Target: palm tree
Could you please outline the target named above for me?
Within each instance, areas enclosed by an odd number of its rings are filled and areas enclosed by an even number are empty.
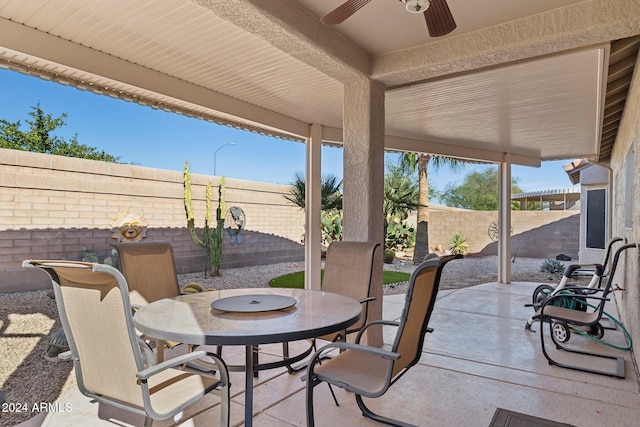
[[[408,217],[409,213],[418,209],[419,191],[417,184],[400,166],[388,165],[388,170],[384,178],[384,192],[383,211],[387,220],[390,220],[397,216],[404,220]]]
[[[418,203],[416,235],[416,241],[414,250],[413,261],[416,264],[421,263],[429,252],[428,232],[429,214],[428,164],[430,160],[436,170],[446,165],[454,171],[460,170],[464,165],[464,161],[442,156],[428,154],[404,153],[399,157],[399,167],[410,173],[418,172],[419,199]]]
[[[321,210],[325,211],[334,209],[338,210],[342,210],[342,195],[341,191],[342,181],[338,179],[335,175],[329,174],[322,176],[321,183]],[[305,210],[306,202],[306,180],[303,172],[297,171],[294,175],[294,179],[288,194],[283,196],[291,203]]]

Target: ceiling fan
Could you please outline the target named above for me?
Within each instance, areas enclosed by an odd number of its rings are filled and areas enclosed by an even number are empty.
[[[430,37],[437,37],[445,35],[454,30],[457,26],[445,0],[398,0],[404,3],[407,11],[411,13],[423,13],[429,33]],[[320,19],[323,23],[329,25],[336,25],[341,23],[371,1],[372,0],[347,0],[347,1]]]

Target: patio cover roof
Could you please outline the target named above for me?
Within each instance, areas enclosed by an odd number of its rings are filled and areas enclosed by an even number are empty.
[[[485,1],[480,9],[474,0],[448,0],[459,27],[446,37],[429,39],[422,17],[407,13],[399,2],[374,1],[340,25],[329,28],[318,20],[343,0],[244,0],[162,0],[84,2],[77,0],[0,0],[0,65],[100,93],[283,138],[305,140],[311,124],[322,124],[324,143],[342,144],[343,84],[361,78],[371,78],[386,85],[386,149],[449,155],[487,161],[501,161],[504,153],[510,153],[513,164],[537,166],[541,160],[581,157],[606,161],[607,152],[601,152],[605,135],[605,96],[616,79],[608,79],[615,63],[630,76],[636,64],[637,42],[625,44],[624,54],[614,58],[611,42],[640,34],[640,0],[540,0],[535,2]],[[624,84],[616,86],[615,94],[626,96]]]

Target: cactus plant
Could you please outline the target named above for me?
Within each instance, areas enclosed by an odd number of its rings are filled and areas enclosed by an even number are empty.
[[[205,249],[207,261],[211,267],[211,276],[220,276],[220,263],[222,251],[222,232],[224,224],[224,219],[222,215],[224,208],[224,192],[225,182],[224,177],[221,177],[218,189],[218,207],[216,210],[216,223],[214,228],[211,228],[212,218],[211,206],[212,194],[211,182],[206,183],[205,198],[206,207],[203,234],[201,239],[196,232],[192,205],[191,182],[191,177],[189,169],[189,163],[185,161],[184,172],[184,203],[187,220],[187,225],[192,238],[194,242]]]
[[[402,214],[396,214],[392,216],[387,217],[387,225],[385,229],[386,233],[385,238],[385,247],[389,249],[394,249],[399,251],[403,251],[412,246],[415,241],[415,231],[413,227],[409,225],[407,221]]]

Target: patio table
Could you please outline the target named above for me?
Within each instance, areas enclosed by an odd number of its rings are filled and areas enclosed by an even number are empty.
[[[261,344],[279,343],[311,338],[341,331],[356,323],[361,318],[361,304],[356,300],[342,295],[319,291],[296,289],[251,288],[213,291],[185,295],[153,302],[136,311],[133,322],[137,329],[148,336],[165,340],[197,345],[245,345],[245,426],[252,426],[253,397],[254,347]],[[285,308],[263,311],[259,304],[273,303],[273,299],[281,299]],[[212,308],[212,303],[217,306],[234,311],[226,311]],[[268,363],[263,369],[277,366]],[[234,302],[241,305],[234,308]],[[238,297],[245,301],[237,301]]]

